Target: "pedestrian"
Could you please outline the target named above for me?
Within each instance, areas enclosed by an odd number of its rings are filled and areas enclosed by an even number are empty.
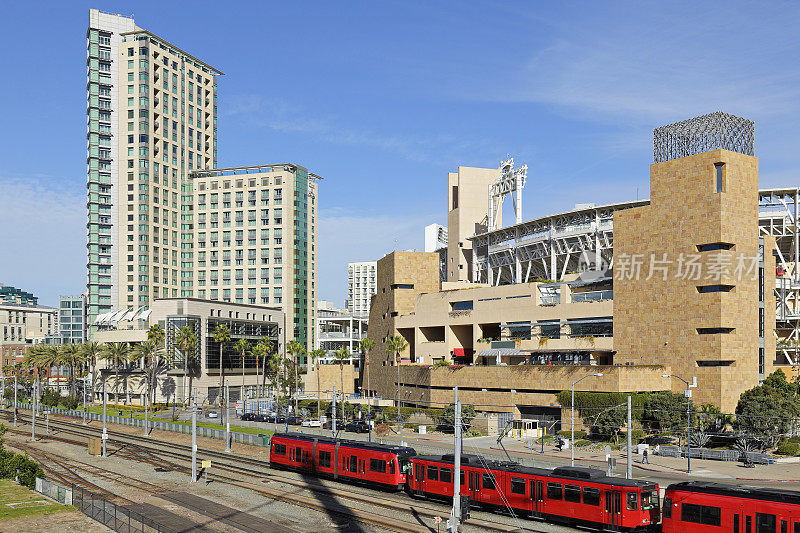
[[[642,463],[644,464],[645,463],[649,464],[648,453],[648,449],[646,448],[644,448],[643,453]]]

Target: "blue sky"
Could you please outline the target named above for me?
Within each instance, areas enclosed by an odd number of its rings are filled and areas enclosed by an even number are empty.
[[[6,76],[0,88],[4,108],[0,120],[0,281],[35,292],[45,304],[55,305],[58,294],[79,293],[85,286],[85,39],[89,7],[134,16],[138,24],[226,72],[219,80],[219,165],[226,166],[292,161],[324,176],[320,191],[319,297],[344,303],[347,261],[377,259],[393,248],[423,248],[423,227],[430,222],[446,223],[445,177],[459,165],[495,167],[507,153],[530,167],[524,196],[525,218],[570,209],[575,203],[624,201],[648,196],[649,165],[652,161],[652,128],[719,109],[755,120],[762,187],[800,185],[795,156],[800,138],[800,44],[796,32],[800,14],[797,3],[442,2],[93,2],[5,2],[0,13],[0,44]]]

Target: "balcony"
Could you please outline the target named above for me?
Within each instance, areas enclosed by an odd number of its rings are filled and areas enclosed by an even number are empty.
[[[589,301],[612,300],[613,298],[613,290],[601,290],[599,291],[590,291],[572,294],[572,302],[585,302]]]

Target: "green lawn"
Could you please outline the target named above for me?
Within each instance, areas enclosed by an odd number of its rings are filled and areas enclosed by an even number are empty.
[[[26,505],[26,502],[34,502],[47,499],[45,497],[18,484],[10,480],[0,479],[0,521],[15,518],[51,514],[75,508],[52,502],[48,500],[48,504],[37,504],[31,503]],[[22,504],[12,507],[7,504]]]

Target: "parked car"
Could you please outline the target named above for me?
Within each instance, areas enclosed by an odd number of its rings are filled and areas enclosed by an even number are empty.
[[[333,419],[329,419],[322,425],[323,429],[332,429]],[[344,420],[338,420],[336,421],[337,425],[337,429],[342,429],[344,424]]]
[[[318,428],[322,427],[322,423],[320,420],[316,419],[307,419],[302,422],[302,427],[313,427]]]
[[[298,416],[289,416],[288,419],[288,424],[293,425],[301,425],[303,421],[303,418]]]
[[[219,416],[218,412],[214,411],[209,411],[206,416],[209,418],[218,418]]]
[[[250,421],[255,420],[255,414],[251,413],[243,413],[239,418],[243,421]]]
[[[344,428],[345,431],[357,433],[367,433],[370,431],[368,423],[357,421],[353,421],[346,424]]]

